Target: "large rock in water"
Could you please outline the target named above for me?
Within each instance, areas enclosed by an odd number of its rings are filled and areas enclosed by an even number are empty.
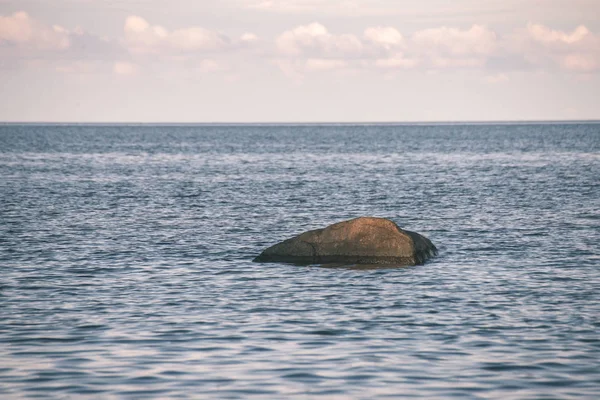
[[[397,224],[387,219],[370,217],[361,217],[331,225],[323,229],[319,229],[306,232],[268,248],[255,258],[254,262],[283,262],[301,264],[374,264],[416,265],[421,264],[431,257],[437,254],[437,250],[430,240],[419,234],[401,229]]]

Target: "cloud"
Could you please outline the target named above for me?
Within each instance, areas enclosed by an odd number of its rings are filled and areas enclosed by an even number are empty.
[[[70,30],[61,26],[45,24],[33,18],[23,11],[7,16],[0,15],[0,65],[2,69],[23,67],[40,70],[44,69],[73,74],[89,73],[93,70],[113,73],[119,75],[131,75],[137,73],[142,64],[157,63],[171,64],[177,61],[181,73],[185,69],[198,72],[224,72],[229,70],[224,59],[235,57],[235,50],[252,49],[259,40],[258,36],[250,32],[244,33],[236,39],[232,39],[222,33],[196,26],[172,30],[167,29],[160,25],[153,25],[140,16],[130,16],[125,19],[122,34],[114,39],[103,38],[89,33],[78,27]],[[210,59],[206,58],[207,53],[215,54],[219,52],[223,53]]]
[[[113,72],[118,75],[132,75],[136,74],[138,70],[138,66],[135,64],[128,62],[120,61],[118,61],[114,63],[113,68]]]
[[[446,27],[431,28],[414,32],[407,40],[396,30],[392,28],[370,28],[365,31],[365,37],[377,44],[382,45],[389,51],[386,57],[380,57],[373,63],[376,67],[388,69],[399,69],[414,68],[418,66],[429,69],[462,68],[470,68],[483,67],[487,61],[495,52],[498,47],[498,39],[496,33],[484,26],[475,24],[466,30]],[[398,47],[404,51],[397,51]]]
[[[38,50],[64,50],[70,47],[71,43],[70,37],[71,33],[66,29],[61,26],[57,25],[50,26],[43,24],[29,16],[26,12],[21,11],[8,16],[0,16],[0,45],[4,45],[15,46]]]
[[[188,53],[213,51],[226,48],[232,44],[231,39],[224,35],[201,27],[191,27],[170,31],[159,25],[150,25],[144,18],[137,16],[130,16],[125,20],[124,31],[124,44],[129,51],[136,54]],[[246,40],[250,37],[246,35]]]
[[[578,26],[572,33],[568,33],[561,31],[553,30],[541,24],[528,23],[527,30],[532,39],[538,42],[549,45],[557,44],[572,44],[583,40],[591,35],[591,32],[584,26]]]
[[[455,28],[444,27],[427,29],[415,32],[411,38],[411,48],[413,52],[428,60],[430,66],[439,68],[456,67],[474,67],[483,66],[489,57],[494,53],[498,46],[497,36],[495,32],[482,25],[473,25],[467,30],[462,30]]]
[[[539,68],[558,68],[575,73],[591,73],[600,70],[600,37],[582,25],[571,31],[555,30],[540,24],[530,24],[510,35],[500,36],[486,25],[474,24],[466,29],[445,26],[420,30],[406,36],[394,27],[386,26],[367,27],[361,36],[331,33],[324,25],[314,22],[284,32],[276,38],[275,44],[280,58],[277,63],[285,74],[293,76],[313,71],[372,68],[390,70],[421,68],[427,71],[439,69],[487,69],[490,73],[488,83],[505,81],[507,71],[533,66]]]
[[[428,29],[415,32],[408,39],[394,27],[384,26],[368,27],[360,38],[351,34],[331,34],[325,26],[315,22],[307,25],[302,25],[281,34],[275,41],[280,54],[297,61],[304,59],[305,63],[280,63],[288,72],[291,65],[303,65],[309,71],[344,68],[371,67],[386,69],[407,69],[422,66],[429,69],[444,68],[474,68],[484,66],[487,60],[498,48],[497,34],[483,25],[474,25],[466,30],[444,27]],[[335,60],[336,62],[327,63],[319,62],[320,69],[314,65],[310,69],[308,60]]]
[[[255,34],[247,32],[240,37],[241,42],[246,43],[253,43],[259,40],[259,37]]]
[[[104,63],[108,64],[124,55],[124,51],[117,41],[92,35],[80,27],[69,29],[61,26],[45,23],[31,16],[27,12],[20,11],[7,16],[0,15],[0,69],[20,69],[53,71],[66,74],[77,75],[90,74],[107,69],[100,66]]]
[[[378,46],[380,46],[388,50],[393,48],[400,47],[404,46],[404,38],[400,32],[396,29],[392,27],[372,27],[366,29],[364,33],[365,39]]]
[[[538,68],[558,68],[575,73],[590,73],[600,70],[600,37],[583,25],[578,26],[570,32],[552,29],[544,25],[530,22],[524,30],[519,30],[511,37],[508,45],[509,51],[518,56],[522,57],[531,65]]]
[[[102,70],[124,75],[135,73],[145,63],[169,63],[178,62],[179,68],[199,72],[232,72],[236,65],[261,64],[266,58],[281,69],[283,73],[296,78],[310,72],[420,69],[427,71],[442,69],[481,69],[488,83],[502,82],[504,74],[520,69],[561,70],[576,74],[591,74],[600,70],[600,36],[584,25],[575,25],[571,30],[560,30],[538,23],[531,23],[508,34],[500,35],[485,25],[476,23],[464,28],[446,26],[434,27],[413,32],[402,32],[394,26],[380,25],[368,26],[361,32],[333,32],[319,22],[298,25],[269,38],[246,32],[234,37],[217,31],[197,26],[170,29],[149,22],[141,16],[131,15],[125,19],[122,33],[113,39],[103,38],[89,33],[78,27],[71,29],[38,21],[23,10],[10,15],[0,16],[0,56],[3,68],[17,68],[21,65],[42,68],[45,62],[47,68],[63,72],[85,71],[88,65],[104,62]],[[293,7],[304,9],[317,6],[322,0],[292,0],[288,1],[269,1],[253,4],[264,8]]]
[[[246,32],[234,39],[220,32],[197,26],[188,27],[170,30],[160,25],[153,25],[145,19],[139,16],[132,15],[126,18],[123,30],[122,46],[129,52],[129,57],[139,65],[154,64],[156,70],[161,70],[170,76],[185,77],[192,79],[198,76],[218,73],[226,79],[233,79],[237,69],[247,65],[249,59],[258,62],[263,61],[251,51],[261,44],[258,35],[251,32]]]
[[[326,27],[319,23],[314,22],[309,24],[298,26],[279,35],[275,40],[275,45],[280,57],[274,62],[284,74],[297,82],[301,81],[305,73],[313,72],[336,71],[351,68],[356,62],[362,58],[365,47],[362,42],[357,36],[350,34],[331,34]]]
[[[322,58],[350,57],[359,55],[363,49],[362,43],[356,36],[349,34],[333,35],[322,25],[316,22],[308,25],[302,25],[281,34],[276,40],[276,46],[282,54],[290,56],[300,56],[304,55]]]

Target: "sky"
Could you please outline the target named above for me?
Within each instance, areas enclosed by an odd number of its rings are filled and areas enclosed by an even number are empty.
[[[0,0],[0,121],[31,122],[351,122],[514,121],[529,120],[600,120],[600,0],[337,0]]]

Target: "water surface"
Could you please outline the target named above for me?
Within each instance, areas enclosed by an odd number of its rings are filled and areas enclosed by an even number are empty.
[[[600,124],[477,125],[245,126],[84,126],[0,125],[0,398],[362,398],[377,399],[402,397],[507,399],[600,398]],[[304,231],[362,215],[389,217],[402,227],[424,234],[438,246],[439,256],[423,266],[369,270],[251,263],[252,258],[269,245]]]

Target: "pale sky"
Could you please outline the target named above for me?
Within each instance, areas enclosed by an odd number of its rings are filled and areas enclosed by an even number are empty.
[[[0,121],[49,122],[373,122],[547,120],[600,119],[600,0],[336,0],[0,0]]]

